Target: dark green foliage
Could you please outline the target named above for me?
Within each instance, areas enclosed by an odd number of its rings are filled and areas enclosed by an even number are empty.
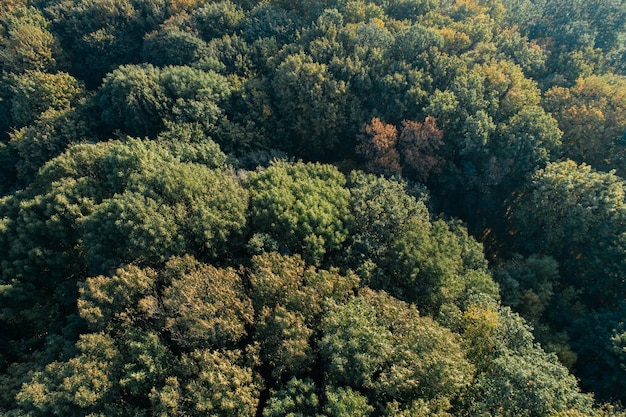
[[[304,53],[288,55],[277,68],[272,83],[274,89],[278,122],[286,128],[284,146],[297,155],[311,155],[320,156],[325,152],[332,150],[337,144],[346,122],[346,106],[347,94],[345,82],[337,80],[328,70],[327,66],[313,61],[311,57]],[[289,124],[283,122],[293,118]]]
[[[623,0],[312,0],[5,0],[0,2],[0,410],[1,416],[69,416],[479,416],[616,417],[625,414],[618,407],[594,405],[554,354],[602,401],[625,401],[624,256],[624,90],[626,15]]]
[[[141,54],[144,61],[160,67],[171,65],[187,65],[199,60],[202,55],[205,51],[206,45],[195,33],[181,30],[178,25],[169,22],[157,30],[147,34],[144,40]]]
[[[166,110],[166,94],[159,82],[160,70],[151,66],[121,66],[111,73],[104,79],[102,86],[95,97],[98,106],[102,112],[101,120],[110,129],[121,129],[126,133],[134,136],[153,135],[161,130],[162,123],[161,116]]]
[[[583,304],[593,308],[616,305],[624,298],[623,268],[622,255],[624,243],[624,184],[621,178],[611,173],[597,172],[587,165],[578,165],[571,161],[550,164],[545,170],[538,171],[526,191],[519,199],[512,216],[514,230],[520,237],[520,246],[530,253],[536,252],[553,256],[562,268],[561,273],[565,283],[581,291]]]
[[[165,1],[157,0],[108,0],[95,2],[88,0],[61,0],[46,8],[52,19],[52,30],[59,35],[64,50],[69,56],[73,71],[80,79],[84,80],[89,88],[97,87],[104,75],[121,65],[137,63],[139,59],[144,35],[156,28],[158,24],[167,18],[167,10]]]
[[[623,400],[626,383],[625,370],[624,329],[624,315],[626,307],[623,303],[613,310],[601,310],[584,315],[574,322],[570,327],[571,345],[579,357],[575,368],[577,373],[582,379],[582,388],[595,392],[605,400]],[[585,366],[586,363],[594,363],[593,367]]]
[[[246,15],[242,9],[231,1],[223,1],[219,2],[211,2],[195,10],[192,15],[193,22],[195,27],[202,39],[208,41],[214,38],[218,38],[226,34],[234,32],[236,28],[240,27],[242,21]]]
[[[108,75],[94,98],[97,107],[101,112],[101,119],[106,130],[111,131],[118,129],[132,136],[155,136],[165,128],[166,122],[183,123],[197,123],[205,127],[213,126],[219,119],[222,113],[219,104],[229,95],[229,86],[226,79],[212,71],[207,72],[184,66],[173,66],[159,69],[149,65],[141,66],[123,66]]]

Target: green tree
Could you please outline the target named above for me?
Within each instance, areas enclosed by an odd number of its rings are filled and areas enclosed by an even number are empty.
[[[218,269],[209,265],[203,265],[188,256],[183,258],[168,261],[166,274],[174,276],[169,285],[163,292],[162,299],[165,317],[165,329],[169,331],[173,340],[183,346],[209,346],[213,348],[225,348],[237,346],[246,335],[246,328],[252,323],[253,317],[252,302],[245,294],[241,279],[234,269]]]
[[[249,278],[252,290],[251,294],[256,314],[256,337],[261,349],[260,357],[274,380],[279,381],[292,376],[303,376],[310,372],[315,360],[315,345],[311,342],[319,331],[320,321],[327,310],[329,303],[333,301],[340,302],[348,298],[358,284],[358,280],[354,274],[343,276],[334,271],[319,270],[305,265],[304,261],[298,256],[289,257],[273,253],[267,253],[253,257]]]
[[[269,234],[278,244],[281,250],[302,254],[305,260],[313,264],[319,264],[327,253],[340,249],[350,233],[352,225],[352,218],[348,208],[349,192],[344,188],[345,178],[337,169],[329,165],[275,162],[269,168],[250,174],[247,181],[247,188],[250,193],[250,221],[254,232]]]
[[[141,55],[144,61],[160,67],[171,65],[189,65],[199,60],[206,48],[206,44],[194,31],[180,29],[186,25],[185,20],[190,20],[185,16],[176,16],[164,23],[156,30],[145,35],[141,52]]]
[[[326,403],[324,409],[325,415],[329,417],[365,417],[371,415],[375,408],[369,404],[367,398],[358,392],[349,387],[333,388],[327,388],[325,393]]]
[[[33,7],[19,7],[1,16],[0,21],[0,68],[4,71],[12,73],[20,73],[26,71],[52,71],[58,67],[61,50],[58,42],[50,31],[50,22],[42,15],[41,11]]]
[[[233,33],[236,29],[241,27],[241,24],[244,18],[248,17],[252,13],[245,13],[240,6],[228,0],[208,3],[195,10],[192,15],[194,26],[203,39],[208,41],[214,38],[218,38],[226,34]],[[253,27],[256,25],[249,25]]]
[[[278,125],[282,125],[285,130],[284,135],[285,147],[300,156],[317,157],[331,151],[337,146],[346,122],[346,87],[345,82],[336,80],[326,65],[315,62],[310,56],[304,53],[291,54],[279,64],[274,74],[272,84],[274,88]]]
[[[11,87],[11,113],[14,127],[18,128],[34,123],[44,111],[50,110],[63,111],[77,106],[85,96],[84,86],[69,74],[61,72],[54,74],[50,74],[38,71],[27,71],[21,74],[11,76],[9,80]]]
[[[602,309],[582,315],[577,319],[569,323],[568,329],[570,333],[572,349],[578,354],[578,360],[574,367],[574,372],[581,380],[581,387],[595,393],[596,397],[605,401],[624,401],[624,388],[626,384],[626,378],[624,342],[624,314],[626,307],[623,302],[615,309]]]
[[[47,10],[51,17],[53,30],[58,36],[64,51],[68,54],[74,75],[84,81],[89,89],[96,89],[105,75],[121,65],[138,63],[144,35],[153,30],[168,17],[168,8],[165,1],[159,0],[108,0],[96,2],[89,0],[61,0],[50,6]]]
[[[111,131],[119,129],[132,136],[149,136],[154,137],[165,128],[166,122],[183,123],[198,123],[206,128],[214,125],[221,117],[222,111],[219,105],[231,93],[227,80],[213,71],[203,71],[184,66],[175,66],[159,69],[150,65],[137,66],[130,65],[120,67],[107,76],[94,98],[97,111],[101,111],[101,119],[106,130]]]
[[[10,135],[10,139],[6,146],[6,157],[16,158],[10,165],[16,176],[14,180],[7,179],[2,181],[6,187],[18,186],[17,188],[27,187],[36,177],[37,171],[47,162],[63,153],[69,146],[92,140],[88,124],[83,120],[79,111],[70,108],[61,110],[45,110],[33,124],[14,131]]]
[[[282,388],[273,393],[263,411],[263,417],[270,417],[288,416],[292,417],[314,417],[319,416],[320,401],[316,391],[315,383],[309,379],[304,380],[293,378]]]
[[[564,284],[571,285],[582,292],[582,302],[589,307],[613,306],[623,298],[624,288],[622,280],[623,266],[622,262],[624,218],[624,185],[622,179],[613,174],[598,172],[587,165],[577,165],[573,160],[550,164],[546,169],[538,171],[533,180],[519,198],[511,215],[511,223],[519,247],[530,253],[537,253],[553,256],[559,263]]]
[[[163,125],[162,116],[167,108],[167,97],[163,87],[159,82],[160,70],[152,66],[139,66],[129,65],[120,67],[107,75],[94,98],[97,107],[101,112],[101,119],[103,123],[109,130],[119,129],[132,136],[147,136],[154,135],[160,131]]]
[[[576,380],[558,360],[555,355],[546,353],[535,343],[530,329],[520,317],[506,308],[497,308],[479,303],[468,309],[465,315],[466,322],[464,335],[470,344],[470,352],[478,353],[477,357],[470,354],[470,359],[484,362],[479,367],[482,371],[477,376],[475,383],[469,391],[469,402],[464,415],[531,416],[555,415],[570,410],[578,410],[583,416],[591,413],[592,397],[580,393]]]
[[[459,394],[461,389],[470,383],[474,369],[465,359],[458,340],[450,331],[439,326],[430,318],[420,316],[416,308],[382,293],[364,289],[354,298],[343,305],[336,305],[324,319],[322,324],[323,334],[320,344],[321,354],[324,361],[328,381],[335,386],[348,386],[365,393],[373,404],[382,407],[394,400],[406,404],[418,399],[451,398]]]
[[[443,314],[449,308],[455,306],[464,306],[473,295],[483,293],[495,298],[499,297],[497,287],[487,272],[482,246],[468,235],[467,230],[458,222],[447,223],[441,219],[431,223],[428,219],[413,218],[408,224],[404,233],[394,239],[391,251],[382,263],[383,274],[377,276],[372,284],[376,288],[383,289],[404,300],[415,303],[422,310],[434,315]]]

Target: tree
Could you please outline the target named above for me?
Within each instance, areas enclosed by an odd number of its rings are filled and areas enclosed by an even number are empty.
[[[90,140],[90,132],[87,124],[76,109],[67,108],[62,110],[54,110],[50,109],[43,112],[33,124],[14,131],[10,135],[10,139],[6,146],[7,157],[12,157],[16,158],[10,165],[14,170],[16,176],[14,180],[4,180],[3,184],[8,187],[25,188],[36,178],[37,171],[48,161],[62,154],[69,146]]]
[[[155,135],[163,128],[162,116],[168,107],[167,98],[164,88],[159,82],[160,70],[150,65],[140,66],[129,65],[119,67],[107,75],[94,98],[97,107],[101,112],[101,120],[108,130],[119,129],[132,136],[148,136]]]
[[[269,399],[267,405],[263,411],[263,417],[270,417],[289,416],[298,417],[317,417],[320,406],[319,396],[316,393],[316,387],[313,381],[309,379],[304,380],[293,378],[282,388],[274,393]]]
[[[408,223],[405,231],[394,239],[391,252],[380,262],[382,275],[376,274],[371,285],[384,290],[401,299],[414,303],[424,311],[435,316],[442,314],[450,307],[456,308],[464,306],[471,299],[471,295],[483,293],[497,299],[497,286],[487,273],[482,246],[469,236],[467,230],[457,222],[446,223],[442,220],[431,222],[427,219],[412,218]]]
[[[376,407],[384,408],[387,403],[395,400],[407,405],[416,399],[452,398],[471,381],[473,368],[466,360],[454,335],[428,318],[420,316],[415,307],[394,299],[386,294],[364,289],[354,298],[343,305],[335,305],[322,322],[323,335],[320,343],[321,355],[326,365],[325,369],[329,383],[336,386],[347,386],[364,393]]]
[[[209,3],[193,11],[192,17],[195,27],[198,32],[205,41],[220,37],[226,34],[232,34],[235,30],[241,26],[242,20],[251,14],[245,13],[240,6],[228,0],[219,2]],[[254,27],[257,25],[249,25]]]
[[[313,267],[307,267],[300,256],[289,257],[273,253],[266,253],[252,258],[252,265],[249,278],[252,289],[251,293],[256,315],[256,338],[261,348],[260,355],[264,365],[274,381],[283,381],[291,377],[303,377],[310,373],[316,360],[316,348],[312,341],[319,332],[320,322],[332,302],[341,302],[349,297],[359,282],[354,273],[343,276],[334,271],[319,270]]]
[[[11,111],[14,127],[18,128],[34,123],[42,113],[48,110],[61,111],[76,107],[85,96],[84,86],[69,74],[61,72],[54,74],[50,74],[38,71],[27,71],[21,74],[11,76],[9,80],[11,87]]]
[[[50,31],[50,23],[38,9],[24,5],[1,16],[0,23],[0,68],[8,73],[20,73],[26,71],[52,71],[58,67],[58,59],[62,58],[59,43]]]
[[[423,123],[412,121],[404,121],[402,127],[399,139],[399,143],[404,167],[408,175],[425,184],[430,175],[440,173],[445,161],[438,153],[439,148],[443,145],[443,132],[436,127],[435,119],[429,116]]]
[[[247,352],[214,348],[238,342],[251,319],[251,303],[242,290],[240,278],[232,269],[219,270],[188,257],[171,259],[161,271],[130,266],[118,270],[110,277],[101,276],[90,278],[82,285],[78,305],[80,314],[87,322],[91,333],[84,333],[68,359],[54,361],[25,384],[17,398],[22,410],[37,415],[80,415],[88,412],[106,415],[144,415],[149,409],[198,416],[208,412],[222,416],[254,415],[258,403],[260,383],[249,365],[255,362],[253,348]],[[206,292],[205,273],[217,279],[211,283],[222,287],[217,299]],[[184,289],[199,292],[181,293],[183,283],[189,283]]]
[[[558,120],[560,129],[564,132],[562,140],[561,154],[563,158],[568,158],[580,163],[586,163],[599,170],[608,171],[615,168],[622,177],[626,173],[624,145],[621,140],[626,129],[626,78],[612,75],[604,75],[578,79],[575,86],[569,88],[553,87],[545,93],[544,105],[554,116]]]
[[[192,346],[218,348],[230,348],[238,346],[246,335],[246,329],[253,321],[252,301],[246,296],[241,279],[234,269],[218,269],[209,265],[203,265],[189,256],[182,258],[168,260],[166,274],[175,276],[164,291],[162,297],[165,319],[165,329],[169,331],[173,340],[182,346]]]
[[[160,67],[171,65],[189,65],[198,61],[206,49],[206,44],[203,40],[199,38],[197,33],[180,29],[185,23],[183,19],[176,15],[176,19],[172,18],[161,25],[158,29],[147,34],[144,38],[141,54],[144,61]]]
[[[314,157],[333,150],[337,146],[346,122],[345,108],[346,98],[346,87],[345,82],[336,80],[326,65],[315,62],[310,56],[304,53],[288,55],[277,67],[273,78],[274,94],[279,125],[283,124],[285,130],[284,135],[284,146],[299,156]]]
[[[326,254],[341,248],[351,230],[352,220],[348,207],[349,193],[344,187],[346,178],[335,168],[329,165],[275,162],[269,168],[250,174],[246,184],[250,194],[251,225],[257,233],[267,233],[278,243],[280,250],[302,254],[305,260],[313,264],[319,265]]]
[[[581,380],[581,387],[594,393],[600,399],[606,401],[624,401],[624,388],[626,384],[626,378],[624,366],[624,324],[623,319],[626,306],[622,303],[615,309],[601,309],[582,315],[568,324],[572,348],[578,354],[578,360],[574,367],[574,372]]]
[[[479,302],[466,311],[465,337],[470,346],[470,351],[478,354],[477,356],[469,355],[470,359],[484,362],[478,367],[481,371],[477,376],[475,383],[469,391],[469,403],[464,415],[470,416],[484,413],[501,416],[537,416],[553,415],[575,409],[584,415],[591,413],[592,398],[579,392],[576,380],[558,360],[554,354],[545,353],[534,341],[530,329],[520,317],[506,308],[500,308]]]
[[[97,109],[101,112],[101,119],[105,128],[110,131],[119,129],[132,136],[149,136],[154,137],[165,128],[166,122],[183,123],[197,123],[207,128],[216,124],[222,114],[219,104],[229,96],[230,90],[227,80],[213,71],[203,71],[184,66],[159,69],[150,65],[137,66],[130,65],[120,67],[107,76],[94,98]]]
[[[385,257],[392,249],[395,239],[404,234],[411,223],[417,219],[428,221],[429,213],[425,203],[428,197],[422,190],[413,190],[409,184],[399,179],[387,179],[358,171],[353,171],[348,177],[348,187],[350,191],[350,209],[354,219],[354,230],[350,238],[350,246],[347,257],[349,261],[348,267],[358,271],[359,266],[369,261],[377,262]]]
[[[89,89],[95,89],[107,73],[112,71],[121,65],[134,64],[139,62],[143,38],[145,34],[152,31],[169,16],[165,0],[108,0],[96,2],[88,0],[61,0],[48,8],[52,23],[52,30],[57,34],[64,50],[69,56],[74,75],[85,82]]]
[[[401,173],[400,157],[396,148],[397,139],[397,129],[392,125],[383,123],[379,118],[373,118],[370,124],[363,125],[363,132],[358,139],[359,143],[356,148],[356,153],[363,156],[366,161],[366,169],[372,173],[383,174],[390,176]]]
[[[624,218],[624,185],[622,179],[613,174],[598,172],[587,165],[577,165],[573,160],[550,164],[546,169],[538,171],[524,192],[518,199],[510,218],[512,227],[517,236],[517,244],[528,253],[538,253],[553,256],[560,265],[564,283],[582,291],[582,302],[589,307],[613,306],[623,298],[624,288],[621,277],[624,266],[622,262]]]

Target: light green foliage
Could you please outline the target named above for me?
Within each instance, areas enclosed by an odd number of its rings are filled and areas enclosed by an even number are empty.
[[[547,416],[575,408],[585,412],[590,412],[591,398],[581,395],[577,390],[575,377],[568,375],[567,369],[559,363],[554,355],[547,354],[538,348],[525,355],[503,355],[494,360],[491,373],[480,376],[474,388],[480,393],[475,396],[483,400],[470,408],[470,415],[477,415],[483,413],[499,416]]]
[[[219,168],[224,167],[227,157],[218,144],[208,137],[201,124],[183,123],[166,123],[167,130],[163,132],[157,137],[157,141],[162,146],[167,148],[171,154],[182,162],[188,163],[188,162],[201,164],[211,168]]]
[[[38,170],[47,162],[63,153],[69,146],[90,140],[89,128],[74,109],[67,108],[60,110],[47,110],[40,114],[34,124],[14,131],[10,135],[10,140],[8,144],[9,152],[15,152],[17,159],[14,165],[17,177],[16,181],[19,188],[25,187],[35,179]]]
[[[406,405],[395,401],[390,402],[385,409],[383,415],[387,417],[449,417],[454,415],[448,412],[450,408],[450,404],[445,398],[426,401],[420,398]]]
[[[192,252],[217,260],[234,245],[246,222],[247,194],[231,173],[211,170],[201,165],[180,162],[164,148],[150,142],[130,140],[125,143],[116,142],[75,146],[46,165],[26,190],[4,199],[0,205],[1,218],[0,243],[2,250],[2,318],[20,330],[15,337],[43,341],[38,337],[46,337],[46,329],[53,324],[59,330],[76,308],[76,282],[85,278],[89,270],[93,275],[108,273],[127,262],[162,264],[172,255]]]
[[[20,403],[33,415],[77,416],[94,410],[95,406],[102,405],[111,395],[111,391],[117,391],[118,387],[114,385],[115,378],[114,372],[119,365],[120,353],[113,339],[103,334],[91,334],[83,336],[78,343],[79,355],[67,362],[53,362],[46,367],[45,371],[35,374],[33,380],[27,384],[17,398]]]
[[[352,217],[349,211],[349,191],[344,188],[345,178],[338,170],[330,165],[276,162],[266,169],[251,173],[247,181],[247,187],[250,193],[251,225],[257,233],[267,233],[279,243],[279,249],[302,254],[305,260],[314,264],[319,264],[327,253],[331,253],[341,248],[352,228]]]
[[[469,237],[465,228],[455,223],[448,224],[440,219],[431,223],[422,219],[414,219],[407,227],[403,234],[394,241],[392,253],[397,257],[385,259],[388,272],[388,282],[375,282],[376,287],[385,289],[405,300],[416,303],[423,310],[436,315],[444,304],[449,304],[463,306],[472,294],[484,293],[497,298],[497,286],[487,274],[481,245]]]
[[[546,57],[545,53],[536,42],[532,42],[517,31],[513,30],[504,30],[494,38],[494,42],[497,46],[499,51],[505,56],[521,67],[526,76],[536,80],[545,75],[545,71]]]
[[[181,402],[181,406],[186,407],[188,415],[200,417],[201,416],[212,415],[220,417],[250,417],[255,416],[261,386],[255,379],[252,369],[243,364],[242,352],[236,351],[229,351],[225,352],[204,350],[197,350],[188,355],[183,355],[181,362],[181,379],[186,382],[181,390],[184,396]]]
[[[369,404],[367,398],[358,392],[348,387],[343,387],[339,388],[331,388],[327,389],[325,394],[326,400],[326,404],[324,408],[324,415],[331,417],[367,417],[374,411],[374,407]]]
[[[80,297],[78,301],[78,309],[81,316],[88,322],[91,329],[95,331],[103,331],[110,332],[128,329],[149,317],[150,310],[142,310],[141,305],[149,305],[150,297],[156,297],[155,284],[157,277],[157,272],[151,269],[141,269],[135,266],[129,266],[122,269],[118,269],[113,276],[100,276],[89,278],[80,285]]]
[[[273,394],[268,401],[267,405],[263,411],[263,417],[317,417],[319,408],[319,399],[316,393],[316,388],[314,383],[311,379],[304,380],[293,378],[284,387]]]
[[[181,255],[189,251],[203,250],[209,257],[216,257],[225,251],[244,227],[247,195],[234,177],[225,172],[210,170],[203,166],[195,164],[186,164],[162,159],[156,154],[141,155],[148,150],[135,141],[138,146],[134,149],[122,147],[116,158],[106,161],[119,169],[130,163],[136,171],[109,171],[109,175],[121,175],[113,180],[125,183],[125,191],[102,202],[95,211],[83,224],[85,232],[83,244],[89,258],[92,272],[102,273],[122,263],[136,261],[150,264],[163,262],[172,255]]]
[[[178,213],[167,206],[161,205],[159,201],[132,191],[127,191],[105,201],[96,208],[94,212],[83,224],[85,228],[84,245],[87,257],[90,261],[90,270],[94,273],[105,273],[112,268],[132,260],[140,260],[151,264],[163,262],[172,255],[185,253],[185,241],[176,221],[176,217],[181,217],[184,213]]]
[[[396,35],[392,53],[396,55],[398,59],[409,61],[421,53],[431,48],[440,48],[444,45],[444,40],[442,36],[434,30],[418,25],[412,25],[407,28]]]
[[[409,403],[419,398],[432,399],[441,396],[452,397],[471,381],[473,369],[464,356],[458,340],[450,331],[439,326],[432,319],[420,316],[416,309],[383,293],[377,293],[364,288],[359,295],[345,304],[334,307],[325,318],[322,325],[323,335],[320,343],[321,354],[326,366],[327,377],[330,383],[339,386],[346,385],[364,392],[370,399],[380,405],[393,400]]]
[[[53,362],[26,383],[18,397],[25,410],[32,410],[34,415],[79,415],[91,412],[101,412],[107,415],[143,415],[148,399],[158,411],[176,409],[189,415],[203,415],[207,412],[222,416],[254,415],[259,397],[260,385],[249,365],[256,361],[253,346],[244,353],[237,350],[213,350],[238,344],[252,320],[252,305],[244,293],[239,276],[231,269],[219,269],[201,263],[190,257],[172,258],[161,272],[129,266],[110,277],[100,276],[88,279],[82,286],[78,305],[81,316],[86,319],[90,330],[97,332],[83,335],[77,345],[77,352],[65,361]],[[181,347],[187,352],[175,357],[171,351],[180,352]]]
[[[351,237],[352,242],[349,250],[352,257],[358,257],[364,260],[370,258],[375,260],[385,255],[391,249],[392,241],[405,231],[412,219],[421,219],[428,222],[429,214],[425,204],[409,193],[409,188],[408,184],[398,180],[390,180],[354,171],[348,178],[348,187],[351,195],[350,207],[354,220],[354,231]]]
[[[229,84],[226,78],[212,71],[202,71],[184,66],[180,67],[168,67],[163,70],[159,81],[171,103],[164,119],[180,123],[188,123],[195,122],[210,126],[216,122],[221,114],[219,104],[229,96]]]
[[[541,416],[552,415],[569,410],[577,410],[584,415],[591,412],[592,399],[578,391],[576,380],[558,360],[555,355],[546,353],[534,342],[531,330],[519,316],[506,308],[497,309],[492,304],[477,303],[465,313],[465,332],[466,342],[470,344],[470,359],[474,362],[478,360],[479,373],[476,382],[469,391],[469,398],[468,416],[486,414],[500,416]]]

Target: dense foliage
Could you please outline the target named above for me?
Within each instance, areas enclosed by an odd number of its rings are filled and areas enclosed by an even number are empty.
[[[626,402],[626,4],[625,0],[221,0],[5,0],[0,3],[0,414],[4,416],[437,416],[624,416],[619,404]]]

